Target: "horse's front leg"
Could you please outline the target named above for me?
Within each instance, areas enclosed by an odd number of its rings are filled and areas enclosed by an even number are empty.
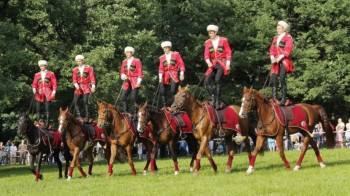
[[[198,175],[200,167],[200,161],[203,153],[208,144],[208,140],[207,136],[203,136],[201,139],[200,143],[200,147],[196,156],[196,167],[194,172],[193,175],[196,176]],[[208,156],[209,161],[213,159],[209,159],[209,158]]]
[[[34,167],[34,163],[36,156],[35,154],[35,156],[31,154],[30,155],[29,160],[30,166],[30,170],[35,176],[36,174]]]
[[[76,147],[72,150],[73,158],[71,162],[70,168],[67,180],[68,180],[68,181],[72,179],[72,176],[74,168],[76,163],[79,158],[78,156],[80,151],[81,150],[77,147]]]
[[[54,149],[54,158],[57,163],[57,164],[59,171],[59,179],[63,178],[62,177],[62,163],[60,159],[59,160],[59,155],[60,151],[56,149],[55,151]]]
[[[249,166],[246,172],[247,175],[249,175],[253,173],[254,172],[254,168],[256,157],[258,153],[262,147],[265,139],[267,139],[264,136],[258,135],[255,148],[253,152],[252,156],[249,162]]]
[[[148,170],[149,165],[151,161],[151,155],[153,147],[153,143],[149,141],[145,140],[146,141],[142,143],[144,144],[147,151],[147,160],[146,164],[144,168],[143,175],[146,175]]]
[[[126,150],[128,155],[129,164],[131,168],[133,175],[136,176],[136,171],[134,167],[134,165],[132,159],[132,144],[130,144],[126,146]]]
[[[228,147],[228,159],[226,168],[225,173],[230,173],[231,169],[234,156],[234,145],[232,140],[232,136],[227,136],[229,137],[225,137],[225,141]]]
[[[110,149],[111,155],[109,160],[108,171],[106,178],[109,178],[113,172],[113,164],[117,151],[117,141],[115,140],[111,140]]]
[[[169,143],[170,150],[172,155],[172,160],[173,160],[175,172],[174,175],[178,175],[179,171],[177,159],[177,154],[174,147],[174,142],[175,142],[174,140],[170,140]]]
[[[287,169],[287,170],[291,170],[290,165],[290,164],[287,160],[284,153],[283,137],[282,133],[283,135],[284,133],[284,131],[280,131],[276,137],[276,141],[279,147],[279,153],[280,157],[284,163]]]
[[[38,162],[35,174],[36,176],[35,181],[38,181],[38,179],[43,180],[43,176],[44,175],[40,174],[40,170],[42,161],[43,153],[41,152],[39,152],[38,157]]]
[[[216,174],[217,172],[217,165],[215,163],[211,154],[211,152],[208,146],[206,146],[204,150],[204,154],[205,152],[207,159],[208,157],[209,162],[213,169]]]
[[[193,135],[191,136],[188,135],[188,137],[186,137],[186,141],[191,152],[192,152],[192,156],[190,164],[190,172],[194,171],[193,170],[194,160],[195,162],[197,152],[198,152],[197,140],[195,139]]]
[[[93,147],[89,147],[87,150],[87,156],[89,163],[89,165],[87,177],[90,177],[92,175],[93,159]]]
[[[153,146],[152,151],[150,157],[151,166],[151,170],[153,174],[157,172],[155,171],[157,171],[155,158],[159,147],[159,141],[156,141]]]

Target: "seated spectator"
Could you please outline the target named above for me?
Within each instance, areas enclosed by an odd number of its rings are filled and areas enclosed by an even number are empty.
[[[17,154],[17,148],[15,144],[13,142],[10,148],[10,151],[11,165],[15,165],[16,164]]]

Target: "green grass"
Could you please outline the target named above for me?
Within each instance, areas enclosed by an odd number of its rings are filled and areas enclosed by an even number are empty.
[[[255,171],[251,176],[246,176],[245,172],[248,167],[247,154],[243,153],[234,157],[232,170],[230,174],[224,174],[227,156],[213,156],[218,168],[218,174],[214,174],[206,158],[202,159],[199,176],[195,177],[189,172],[189,158],[179,158],[180,175],[174,176],[173,164],[171,159],[157,160],[159,171],[158,175],[152,175],[142,176],[142,170],[146,161],[135,161],[135,167],[138,173],[136,177],[132,175],[128,163],[114,163],[114,173],[110,179],[105,178],[108,167],[105,161],[96,162],[93,169],[93,176],[83,179],[78,170],[74,170],[72,182],[64,179],[59,179],[56,165],[42,165],[43,181],[34,182],[34,176],[29,171],[28,166],[0,166],[0,195],[43,195],[47,196],[66,195],[177,195],[274,195],[349,195],[350,191],[348,187],[350,175],[350,161],[348,149],[337,149],[335,150],[321,150],[321,154],[327,167],[321,169],[312,150],[309,150],[305,157],[300,172],[287,171],[279,157],[279,152],[265,152],[264,156],[257,156]],[[301,151],[287,151],[285,155],[293,168]],[[83,162],[83,169],[87,171],[87,164]]]

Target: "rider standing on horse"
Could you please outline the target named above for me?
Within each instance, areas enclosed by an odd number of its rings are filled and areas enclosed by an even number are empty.
[[[277,99],[277,81],[278,75],[280,78],[282,93],[282,98],[280,102],[281,105],[285,105],[286,98],[287,94],[286,73],[289,72],[293,72],[292,62],[290,58],[290,54],[292,53],[293,45],[293,40],[291,36],[286,32],[290,26],[284,21],[279,21],[277,25],[277,36],[274,37],[272,43],[270,47],[270,57],[272,66],[271,69],[272,93],[273,99]]]
[[[93,68],[91,66],[87,65],[84,64],[84,56],[82,55],[77,55],[75,58],[75,62],[76,61],[78,66],[75,69],[74,67],[72,75],[73,81],[73,85],[75,86],[74,97],[73,101],[78,118],[81,118],[81,114],[78,103],[78,99],[79,99],[81,95],[83,95],[83,99],[85,110],[85,122],[88,122],[89,118],[89,111],[88,98],[90,93],[94,93],[96,88],[96,82]],[[92,85],[91,89],[90,87],[90,82]]]
[[[163,107],[166,107],[166,92],[170,83],[171,93],[173,98],[177,92],[177,88],[179,81],[183,81],[184,79],[185,66],[180,54],[181,53],[179,53],[175,51],[171,51],[172,43],[169,41],[165,41],[161,43],[161,46],[164,52],[164,55],[160,56],[159,59],[160,62],[159,67],[159,73],[160,93],[163,103]],[[180,70],[180,76],[178,79],[178,75]]]
[[[136,117],[137,109],[136,104],[138,104],[138,92],[141,85],[142,80],[143,76],[142,67],[140,59],[136,58],[133,57],[135,51],[133,47],[127,46],[124,51],[126,56],[126,59],[122,62],[120,74],[121,74],[121,79],[125,81],[124,82],[122,88],[122,97],[123,109],[125,113],[128,113],[127,101],[127,97],[131,91],[131,97],[134,108],[133,121],[136,121]]]
[[[206,77],[204,83],[208,91],[211,96],[211,99],[216,109],[220,109],[221,87],[221,78],[223,75],[227,75],[230,70],[231,56],[231,49],[228,42],[228,38],[218,36],[217,34],[219,29],[217,25],[207,25],[207,29],[210,39],[205,42],[204,58],[208,66],[208,68],[205,74]],[[216,98],[213,86],[211,80],[215,77],[216,91]]]
[[[46,118],[45,125],[46,129],[48,129],[50,117],[50,102],[55,99],[55,96],[57,88],[57,84],[55,74],[52,72],[47,70],[47,66],[48,64],[46,60],[41,60],[37,62],[39,66],[41,71],[35,74],[34,79],[32,85],[32,90],[35,95],[36,105],[37,120],[38,122],[42,122],[40,109],[41,111],[41,104],[44,103],[45,105]]]

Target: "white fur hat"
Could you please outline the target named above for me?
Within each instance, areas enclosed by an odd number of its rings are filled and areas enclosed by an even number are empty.
[[[84,60],[84,56],[82,55],[77,55],[75,58],[76,62],[78,60]]]
[[[213,31],[218,32],[219,28],[218,26],[214,25],[210,24],[212,25],[208,25],[207,27],[207,31]]]
[[[124,51],[125,53],[129,51],[130,52],[134,53],[135,51],[133,47],[129,46],[125,47]]]
[[[288,30],[289,28],[289,26],[287,22],[283,21],[279,21],[277,25],[279,25],[283,27],[284,27],[285,30]]]
[[[172,47],[172,43],[169,41],[165,41],[161,43],[161,46],[162,48],[167,47]]]
[[[39,67],[41,65],[46,65],[47,67],[48,63],[46,60],[39,60],[38,63]]]

